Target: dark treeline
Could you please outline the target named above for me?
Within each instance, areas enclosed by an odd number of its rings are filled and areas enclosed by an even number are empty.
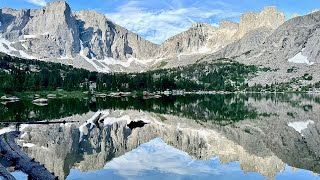
[[[72,90],[79,90],[80,86],[83,82],[90,81],[96,81],[97,76],[97,72],[92,72],[82,69],[73,68],[72,66],[63,65],[58,63],[45,62],[36,60],[30,60],[13,57],[4,54],[0,54],[0,91],[9,93],[14,91],[18,92],[29,91],[54,90],[58,88],[64,89],[69,91]]]
[[[251,75],[258,71],[258,67],[245,65],[225,59],[212,63],[204,63],[169,69],[163,69],[139,73],[114,73],[104,74],[95,72],[91,72],[87,70],[74,68],[70,66],[54,63],[35,60],[30,60],[22,59],[5,55],[0,55],[0,91],[4,93],[30,91],[55,90],[59,88],[69,91],[78,90],[88,90],[91,84],[96,84],[96,90],[108,92],[113,91],[164,91],[168,89],[173,90],[185,90],[189,91],[200,90],[232,91],[248,89],[248,85],[245,80]]]
[[[258,71],[258,68],[254,66],[248,66],[228,60],[222,60],[214,63],[203,63],[169,69],[160,69],[141,73],[129,74],[111,74],[100,76],[97,80],[97,91],[143,91],[141,90],[149,91],[163,91],[168,89],[173,90],[184,90],[189,91],[204,90],[227,91],[231,91],[242,90],[248,88],[248,85],[245,80],[252,74]]]

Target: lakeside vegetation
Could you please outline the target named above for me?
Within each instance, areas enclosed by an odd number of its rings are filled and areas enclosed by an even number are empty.
[[[121,91],[125,92],[132,91],[164,91],[168,89],[173,90],[177,90],[194,91],[198,90],[211,91],[229,91],[244,90],[249,87],[246,81],[247,77],[257,72],[258,68],[254,66],[248,66],[226,59],[213,63],[206,63],[190,65],[185,67],[181,67],[170,69],[163,69],[140,73],[113,73],[105,74],[79,69],[64,65],[55,63],[32,60],[22,59],[2,54],[0,58],[0,82],[0,92],[5,93],[9,93],[41,91],[53,91],[60,89],[67,91],[88,91],[94,87],[97,91],[110,92]]]
[[[248,66],[226,59],[213,63],[204,63],[169,69],[162,69],[140,73],[111,73],[105,74],[74,68],[70,66],[59,64],[34,60],[29,60],[3,55],[0,59],[0,67],[2,70],[0,73],[0,81],[3,82],[0,86],[0,91],[7,93],[15,92],[34,91],[52,91],[58,89],[62,89],[68,91],[76,91],[78,90],[87,91],[94,87],[98,91],[108,92],[123,91],[121,92],[136,91],[164,91],[168,89],[173,90],[178,90],[193,91],[197,90],[212,91],[231,91],[243,90],[247,88],[246,78],[258,71],[258,68],[252,65]]]
[[[162,92],[167,90],[198,91],[215,91],[234,92],[238,91],[257,92],[267,91],[274,92],[296,91],[290,87],[294,82],[267,85],[263,86],[259,84],[249,87],[247,81],[260,71],[272,71],[271,69],[249,65],[242,64],[229,59],[221,59],[210,63],[208,62],[198,63],[186,66],[169,69],[161,69],[139,73],[110,73],[104,74],[90,71],[56,63],[24,59],[14,57],[0,53],[0,95],[8,94],[26,97],[33,93],[40,94],[46,94],[63,92],[61,96],[84,96],[83,92],[91,92],[92,90],[105,93],[112,92],[139,92],[136,94],[141,94],[145,91],[150,92]],[[315,87],[319,88],[320,83],[299,88],[303,92]],[[312,79],[312,75],[306,74],[300,79],[308,80]]]
[[[139,73],[114,73],[104,74],[75,68],[71,66],[35,60],[29,60],[17,58],[2,54],[0,58],[0,95],[13,95],[21,98],[21,102],[9,103],[3,102],[0,114],[1,120],[16,121],[23,121],[52,119],[104,109],[132,109],[148,111],[163,114],[170,114],[203,121],[212,120],[218,121],[222,124],[242,120],[248,118],[253,119],[262,116],[268,116],[272,115],[257,111],[246,103],[246,96],[232,94],[218,95],[188,95],[187,97],[181,96],[159,96],[160,98],[143,99],[145,97],[134,97],[134,95],[141,94],[145,91],[150,92],[164,92],[168,90],[179,90],[192,92],[197,91],[253,92],[272,91],[280,92],[290,90],[291,84],[297,82],[301,79],[306,80],[312,79],[312,75],[306,74],[299,79],[295,79],[287,83],[262,86],[260,85],[248,86],[247,80],[253,77],[260,71],[272,71],[271,69],[248,65],[241,64],[228,59],[223,59],[210,63],[207,62],[169,69],[162,69]],[[133,92],[130,96],[106,97],[102,98],[97,95],[89,97],[93,91],[106,93],[115,92]],[[49,98],[49,95],[54,95],[55,98],[51,99],[46,106],[39,106],[33,103],[30,99],[39,98]],[[261,95],[257,94],[252,96],[259,99]],[[307,106],[302,108],[308,110],[313,108]],[[293,112],[288,112],[288,116],[294,116]],[[319,83],[307,88],[319,86]]]

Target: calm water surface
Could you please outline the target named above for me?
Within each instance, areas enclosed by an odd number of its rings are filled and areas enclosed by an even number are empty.
[[[230,94],[226,95],[193,95],[164,97],[156,99],[130,98],[113,98],[69,99],[52,99],[47,106],[40,107],[28,101],[0,104],[0,118],[2,122],[15,121],[19,122],[44,120],[53,121],[77,121],[72,123],[41,125],[20,125],[22,135],[18,142],[26,153],[41,163],[61,179],[319,179],[320,163],[320,95],[296,94]],[[2,131],[16,128],[12,125],[2,124]],[[19,179],[26,179],[25,175],[20,172],[12,172]]]

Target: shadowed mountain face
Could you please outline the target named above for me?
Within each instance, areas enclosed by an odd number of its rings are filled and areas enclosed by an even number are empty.
[[[296,168],[308,170],[316,173],[320,173],[319,159],[320,155],[319,145],[319,112],[315,110],[320,108],[318,96],[300,95],[293,94],[288,97],[261,96],[249,97],[246,101],[260,116],[247,117],[242,120],[222,125],[212,117],[212,121],[201,121],[175,114],[129,110],[102,110],[95,113],[91,112],[81,116],[74,116],[61,119],[74,120],[79,120],[79,123],[61,124],[44,126],[40,125],[32,125],[20,127],[23,134],[19,141],[29,155],[42,163],[62,179],[66,178],[87,177],[97,177],[101,174],[126,177],[140,177],[131,173],[139,171],[143,174],[147,172],[165,172],[166,177],[182,177],[181,172],[190,171],[189,177],[197,177],[198,172],[218,177],[213,171],[223,172],[220,168],[234,166],[238,173],[248,172],[246,177],[250,179],[253,172],[260,173],[259,177],[271,178],[280,177],[288,171],[286,165]],[[133,122],[145,122],[144,126],[130,129],[127,125]],[[152,166],[146,165],[149,161],[154,162]],[[216,164],[216,166],[204,166],[208,164]],[[169,170],[175,168],[179,169],[176,171]],[[197,166],[203,168],[193,169]],[[219,157],[218,161],[213,157]],[[161,166],[165,161],[166,165]]]
[[[45,8],[17,10],[6,8],[0,9],[0,52],[29,59],[36,59],[61,63],[100,72],[138,72],[164,68],[178,67],[206,61],[212,62],[224,58],[232,59],[241,63],[271,68],[273,71],[262,72],[247,80],[249,85],[259,84],[263,85],[289,82],[302,77],[306,72],[312,76],[312,80],[302,82],[302,85],[313,84],[320,81],[319,68],[319,37],[320,11],[290,19],[286,21],[284,14],[278,11],[276,7],[266,7],[259,12],[247,12],[242,15],[239,23],[222,21],[218,28],[204,23],[195,23],[187,30],[170,38],[160,45],[155,44],[144,39],[111,21],[105,15],[92,11],[86,11],[72,12],[68,4],[64,2],[49,2]]]
[[[86,11],[72,12],[69,6],[66,2],[58,1],[48,3],[45,7],[38,9],[18,10],[7,8],[0,9],[0,51],[5,53],[30,59],[35,59],[58,62],[75,66],[91,70],[95,70],[104,72],[109,71],[111,66],[122,60],[127,60],[131,58],[136,58],[144,60],[154,55],[155,49],[159,46],[144,39],[107,19],[104,15],[91,11]],[[98,61],[102,59],[103,63]]]
[[[72,12],[69,6],[66,2],[58,1],[48,3],[45,7],[38,9],[30,9],[18,10],[7,8],[0,9],[0,51],[11,55],[42,60],[58,62],[84,68],[103,72],[116,71],[133,71],[138,72],[142,70],[152,69],[164,60],[168,63],[167,67],[186,65],[190,61],[197,60],[198,55],[211,54],[220,50],[230,44],[234,43],[253,31],[263,32],[261,38],[253,42],[243,40],[244,45],[239,49],[245,50],[250,49],[256,45],[260,44],[262,40],[274,30],[284,23],[285,19],[284,14],[280,12],[274,7],[266,7],[260,12],[248,12],[243,14],[239,23],[223,21],[218,28],[212,26],[204,23],[195,23],[188,30],[170,38],[161,45],[157,45],[144,39],[111,21],[105,15],[92,11],[86,11]],[[234,53],[239,53],[238,49],[233,49]],[[184,60],[183,56],[188,56]]]
[[[113,22],[102,14],[92,11],[86,11],[72,12],[68,4],[64,2],[49,2],[46,7],[38,9],[28,9],[18,10],[7,8],[0,9],[0,52],[29,59],[35,59],[65,64],[94,71],[105,72],[139,72],[157,69],[178,67],[206,61],[210,62],[225,58],[232,59],[240,63],[266,67],[274,70],[259,73],[247,80],[250,87],[256,84],[267,85],[282,83],[290,83],[302,77],[307,73],[312,76],[311,80],[300,82],[303,86],[320,82],[319,70],[320,66],[319,36],[320,12],[315,12],[300,17],[296,17],[285,21],[284,14],[278,11],[276,7],[266,7],[259,12],[247,12],[242,15],[239,23],[222,21],[218,28],[204,23],[195,23],[187,30],[170,38],[160,45],[155,44],[144,39]]]

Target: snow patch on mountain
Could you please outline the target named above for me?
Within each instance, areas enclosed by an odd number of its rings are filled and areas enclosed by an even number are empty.
[[[148,63],[149,63],[153,62],[152,58],[151,60],[140,60],[136,58],[132,57],[130,57],[126,60],[116,60],[112,58],[107,57],[101,61],[108,65],[119,65],[123,67],[129,68],[133,62],[140,64],[145,65]]]
[[[147,66],[148,63],[151,63],[155,61],[152,59],[145,60],[141,60],[130,55],[128,55],[127,59],[123,60],[117,59],[115,59],[111,57],[104,57],[104,59],[97,59],[92,52],[89,52],[90,58],[85,55],[84,50],[84,46],[82,41],[80,39],[80,56],[85,60],[95,67],[98,72],[104,72],[106,73],[111,72],[110,66],[118,66],[126,68],[130,68],[134,62],[135,63],[139,65],[146,66]],[[60,59],[64,58],[65,57],[61,57]]]
[[[12,50],[13,51],[17,51],[15,48],[11,47],[11,42],[1,37],[0,38],[0,51],[7,54],[11,55]]]
[[[67,55],[63,56],[59,56],[61,57],[57,59],[63,60],[74,59],[74,58]]]
[[[308,128],[308,125],[313,124],[314,124],[314,121],[310,120],[306,121],[300,121],[288,123],[288,126],[293,128],[303,136],[303,135],[302,131]]]
[[[92,60],[94,59],[91,59],[86,56],[85,57],[84,50],[84,46],[82,40],[80,40],[80,56],[89,63],[99,72],[110,72],[110,69],[106,66],[102,65],[104,64],[98,63],[96,63]]]
[[[31,148],[35,146],[35,144],[31,143],[23,143],[23,147]]]
[[[37,37],[37,35],[23,35],[23,38],[26,39],[33,39]]]
[[[293,63],[302,64],[313,65],[314,63],[315,62],[310,62],[306,56],[302,55],[302,52],[300,52],[293,57],[288,60],[289,62]]]
[[[9,55],[14,56],[18,56],[14,53],[18,53],[22,58],[31,59],[37,59],[37,58],[28,54],[21,50],[18,50],[12,46],[13,43],[7,40],[0,35],[0,52],[2,52]]]

